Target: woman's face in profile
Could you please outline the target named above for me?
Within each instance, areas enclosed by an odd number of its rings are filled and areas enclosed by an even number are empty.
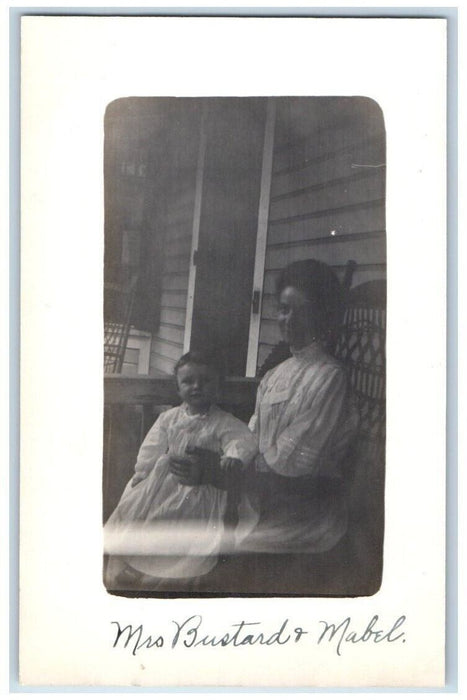
[[[284,341],[289,344],[292,348],[299,349],[311,343],[314,335],[314,329],[312,307],[312,302],[305,296],[303,292],[292,286],[288,286],[283,289],[280,295],[279,300],[278,320],[280,331]]]

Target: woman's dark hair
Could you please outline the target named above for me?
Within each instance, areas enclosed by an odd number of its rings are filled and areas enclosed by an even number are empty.
[[[175,365],[173,372],[176,377],[179,369],[188,364],[193,364],[206,366],[212,369],[217,375],[220,381],[223,379],[224,372],[222,363],[219,359],[213,352],[204,350],[190,350],[190,351],[181,356]]]
[[[341,284],[333,270],[326,264],[315,259],[295,261],[283,269],[277,281],[276,288],[278,297],[286,287],[293,287],[301,291],[312,304],[312,320],[317,335],[328,340],[334,337],[342,320],[343,310],[343,296]]]

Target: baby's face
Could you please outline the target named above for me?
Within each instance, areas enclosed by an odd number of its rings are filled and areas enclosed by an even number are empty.
[[[208,409],[210,405],[216,401],[217,397],[219,382],[217,374],[213,369],[205,365],[201,365],[189,363],[180,368],[177,373],[177,382],[180,398],[196,413],[204,412]]]

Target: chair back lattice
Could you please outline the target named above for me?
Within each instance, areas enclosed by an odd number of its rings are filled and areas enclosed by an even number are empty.
[[[104,307],[104,373],[120,373],[122,369],[129,333],[137,279],[136,273],[127,284],[108,283],[104,285],[105,296]]]
[[[360,432],[376,444],[384,445],[385,433],[386,360],[385,354],[386,338],[386,280],[376,280],[359,285],[349,291],[343,322],[336,345],[335,356],[347,366],[350,380],[360,413]]]

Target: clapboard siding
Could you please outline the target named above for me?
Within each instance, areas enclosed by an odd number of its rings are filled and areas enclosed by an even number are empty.
[[[281,269],[277,270],[268,270],[264,278],[262,315],[264,314],[267,319],[275,303],[277,309],[276,294],[276,281]],[[377,263],[375,264],[359,265],[355,271],[353,277],[353,286],[364,281],[383,278],[386,276],[386,263]],[[332,266],[341,281],[343,281],[346,264]]]
[[[162,292],[161,305],[164,307],[180,309],[186,309],[187,292],[183,290],[182,291],[174,290],[166,290]]]
[[[374,173],[384,172],[386,164],[378,158],[369,159],[364,157],[359,157],[357,153],[348,153],[345,158],[340,155],[339,159],[343,164],[335,163],[333,158],[322,162],[318,158],[316,162],[311,161],[305,162],[296,170],[292,168],[281,172],[276,176],[282,181],[274,186],[273,201],[298,190],[317,190],[322,189],[323,183],[327,183],[348,178],[362,171],[370,171]]]
[[[188,277],[186,271],[183,271],[175,274],[173,273],[163,273],[163,289],[169,291],[169,290],[182,291],[182,290],[186,292],[188,288]]]
[[[352,280],[352,287],[354,287],[365,282],[378,279],[386,279],[387,270],[386,263],[379,263],[361,264],[356,267],[353,273]],[[333,265],[332,267],[341,282],[343,282],[346,271],[347,265],[341,264],[343,265]]]
[[[159,372],[162,372],[166,374],[172,375],[175,364],[174,360],[171,358],[168,359],[164,356],[152,350],[151,355],[151,367]]]
[[[287,222],[277,223],[269,227],[268,234],[268,245],[272,246],[278,243],[300,243],[305,240],[342,235],[357,235],[375,231],[385,231],[384,218],[384,203],[379,200],[375,202],[368,202],[355,206],[348,206],[331,210],[321,211],[321,215],[313,218],[294,220]]]
[[[355,286],[374,280],[381,279],[386,279],[387,275],[386,264],[380,264],[378,265],[367,265],[358,266],[355,271],[353,275],[352,281],[352,285]]]
[[[274,150],[269,216],[257,365],[261,366],[273,347],[280,339],[277,323],[276,279],[282,268],[293,261],[314,257],[332,266],[341,281],[344,277],[347,260],[356,261],[353,284],[386,277],[385,187],[386,189],[385,136],[383,122],[379,115],[369,117],[356,106],[356,119],[349,119],[338,128],[313,128],[306,134],[305,120],[301,125],[302,140],[283,140]]]
[[[274,177],[280,176],[290,172],[314,168],[347,156],[370,159],[371,163],[384,161],[385,145],[385,138],[380,129],[376,132],[361,133],[352,126],[337,130],[333,130],[314,133],[312,138],[292,145],[280,150],[275,150],[273,172]]]
[[[184,326],[186,317],[185,309],[171,307],[169,308],[161,308],[161,323],[169,323],[175,325]]]
[[[267,251],[266,256],[266,269],[278,269],[294,261],[314,257],[330,265],[337,265],[348,259],[354,259],[360,264],[373,264],[378,263],[385,259],[385,236],[380,234],[371,237],[359,238],[355,240],[350,236],[343,238],[338,237],[331,242],[327,239],[314,241],[288,247],[274,248]]]
[[[158,339],[153,342],[151,355],[152,354],[158,355],[163,357],[167,360],[171,360],[175,363],[181,355],[180,347],[178,343],[173,343],[170,341],[160,340]]]
[[[373,179],[377,172],[384,178],[385,168],[381,167],[376,169],[360,166],[359,167],[349,168],[348,172],[337,169],[328,175],[323,174],[319,182],[313,183],[306,179],[302,187],[298,184],[288,175],[284,180],[284,184],[283,191],[278,192],[275,196],[271,196],[271,206],[274,206],[281,201],[286,200],[296,200],[301,196],[324,191],[331,187],[336,187],[340,186],[345,188],[351,186],[358,182],[364,183]]]
[[[366,168],[377,169],[385,166],[384,139],[369,140],[367,139],[359,144],[352,144],[323,155],[312,154],[309,158],[300,153],[299,159],[290,162],[283,168],[275,169],[273,175],[275,181],[270,192],[274,197],[289,189],[290,182],[294,184],[294,188],[313,186],[327,180],[350,175],[354,169]]]
[[[281,225],[292,226],[303,221],[321,220],[327,217],[345,216],[349,217],[354,213],[358,215],[361,212],[370,212],[383,206],[383,200],[377,199],[375,200],[361,200],[349,203],[341,203],[337,206],[313,209],[305,213],[292,215],[270,220],[270,227]],[[351,229],[355,230],[353,226]]]
[[[184,331],[185,327],[193,222],[195,182],[195,162],[192,172],[187,180],[180,184],[179,191],[174,194],[167,207],[163,256],[160,325],[153,339],[150,358],[150,371],[172,373],[174,365],[183,353]]]
[[[331,179],[322,183],[322,189],[314,187],[288,197],[283,197],[277,201],[272,201],[270,208],[270,224],[281,219],[295,217],[299,215],[309,214],[322,216],[321,211],[331,211],[336,208],[336,202],[340,203],[339,208],[360,203],[383,199],[385,192],[385,181],[384,174],[380,169],[370,173],[366,171],[357,173],[358,177]]]
[[[374,230],[343,233],[334,228],[330,231],[326,229],[324,232],[318,231],[311,232],[310,235],[295,239],[288,239],[275,243],[271,243],[268,247],[268,252],[283,249],[291,250],[295,247],[302,247],[305,245],[329,245],[333,246],[337,243],[349,242],[351,243],[361,240],[370,240],[378,238],[385,237],[385,231],[381,230]]]
[[[175,363],[183,353],[183,348],[184,330],[186,315],[186,304],[187,296],[186,292],[178,293],[174,293],[170,291],[163,291],[162,295],[161,312],[161,318],[159,328],[153,340],[151,348],[150,369],[165,372],[171,373]],[[185,275],[188,279],[188,270]]]
[[[169,324],[161,323],[158,332],[158,338],[178,343],[179,347],[183,345],[184,333],[184,327],[177,326],[173,324]]]

